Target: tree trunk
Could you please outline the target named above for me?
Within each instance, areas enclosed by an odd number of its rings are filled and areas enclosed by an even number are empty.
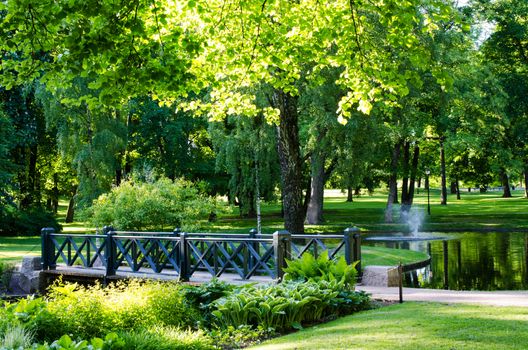
[[[452,194],[456,194],[456,188],[457,184],[456,181],[451,181],[450,184],[450,193]]]
[[[323,223],[323,204],[324,196],[325,174],[324,170],[325,158],[321,151],[314,151],[311,158],[311,196],[307,207],[306,216],[306,223],[318,225]]]
[[[415,188],[416,176],[417,176],[419,159],[420,149],[418,143],[416,142],[414,147],[413,154],[413,158],[412,158],[410,179],[408,193],[408,205],[410,206],[413,204]]]
[[[389,191],[385,213],[385,223],[391,223],[393,222],[392,218],[392,214],[393,204],[397,202],[397,175],[398,163],[400,155],[401,142],[398,142],[394,147],[392,152],[391,163],[391,172],[388,183]]]
[[[75,190],[70,199],[69,203],[65,220],[66,223],[72,223],[74,219],[74,211],[75,203],[74,201],[76,190]]]
[[[409,203],[409,195],[408,191],[409,175],[409,171],[410,149],[410,143],[406,141],[403,146],[403,170],[402,187],[401,196],[402,212],[408,210],[407,206]]]
[[[460,192],[459,181],[457,176],[455,183],[456,183],[456,190],[457,200],[460,200],[461,199]]]
[[[120,166],[115,172],[115,182],[116,186],[120,186],[122,179],[122,170]]]
[[[444,137],[440,137],[440,150],[441,172],[441,205],[447,205],[447,194],[446,175],[446,169],[445,156],[444,141]]]
[[[37,144],[35,144],[30,146],[28,150],[29,156],[27,168],[27,173],[19,176],[20,182],[20,191],[22,198],[20,202],[20,209],[27,209],[37,202],[36,186],[37,176],[37,170],[36,166],[37,162],[38,152]]]
[[[52,198],[52,209],[55,214],[58,212],[59,198],[59,189],[58,187],[59,177],[57,173],[53,173],[53,179]]]
[[[501,181],[503,188],[503,193],[502,197],[505,198],[511,198],[512,196],[510,188],[509,178],[505,169],[501,169],[500,175],[501,177]]]
[[[311,199],[312,193],[312,179],[311,175],[308,179],[305,189],[306,192],[305,193],[303,205],[303,211],[306,213]]]
[[[406,170],[409,177],[407,182],[402,188],[402,211],[409,211],[413,203],[416,178],[417,171],[419,159],[419,147],[418,143],[415,143],[412,160],[410,166],[407,162]],[[410,144],[407,148],[408,156],[404,157],[408,163],[410,159]],[[406,187],[405,191],[406,197],[404,202],[403,195],[403,187]]]
[[[353,202],[353,195],[352,188],[353,187],[349,186],[347,188],[347,202]]]
[[[524,198],[528,198],[528,166],[525,167],[524,176],[524,194],[525,192]]]
[[[297,97],[292,96],[282,91],[276,89],[273,93],[272,98],[273,107],[278,108],[280,112],[280,120],[277,129],[277,145],[281,174],[282,192],[284,211],[285,229],[292,233],[304,233],[304,220],[305,212],[303,211],[302,194],[302,168],[300,152],[298,122],[298,113],[297,109],[298,101]]]

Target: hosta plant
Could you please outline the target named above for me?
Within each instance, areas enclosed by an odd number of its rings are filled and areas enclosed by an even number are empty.
[[[319,257],[315,258],[312,254],[308,253],[303,254],[301,258],[293,260],[287,260],[287,266],[284,270],[285,274],[284,279],[296,281],[337,281],[346,288],[352,290],[355,285],[357,276],[356,263],[348,265],[344,257],[330,260],[328,252],[324,251]]]

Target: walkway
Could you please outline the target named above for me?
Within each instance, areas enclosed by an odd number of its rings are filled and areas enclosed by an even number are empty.
[[[528,291],[458,291],[429,289],[403,288],[403,301],[419,301],[449,303],[458,303],[477,304],[497,306],[505,306],[528,307]],[[363,286],[359,285],[355,289],[364,291],[371,294],[373,299],[377,299],[395,301],[399,301],[399,291],[397,287],[383,287]]]
[[[77,282],[98,280],[102,281],[105,280],[105,267],[97,267],[87,268],[80,266],[69,266],[59,265],[53,270],[46,270],[41,272],[41,276],[44,275],[52,280],[62,275],[64,280]],[[138,272],[134,272],[128,267],[124,266],[117,271],[115,275],[108,277],[108,281],[132,278],[162,280],[162,281],[179,280],[179,275],[171,270],[167,270],[162,273],[155,273],[148,269]],[[217,279],[232,284],[241,285],[251,283],[271,283],[275,281],[270,276],[252,276],[251,279],[242,280],[238,274],[228,273],[224,273]],[[205,271],[198,271],[193,273],[189,281],[192,284],[199,284],[208,282],[212,279],[211,274]],[[45,284],[40,287],[43,291],[48,285],[51,280],[47,280]]]

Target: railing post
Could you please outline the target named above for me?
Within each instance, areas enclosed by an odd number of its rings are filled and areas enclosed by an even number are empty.
[[[46,228],[41,228],[41,264],[43,270],[53,269],[57,266],[53,262],[54,252],[53,245],[51,241],[51,237],[49,235],[54,233],[54,228]]]
[[[180,236],[180,281],[184,282],[188,282],[190,277],[190,259],[188,245],[187,243],[188,233],[182,231],[179,236]]]
[[[356,268],[359,277],[361,274],[361,236],[359,233],[359,228],[355,227],[346,228],[344,232],[345,252],[345,259],[348,265],[358,261]]]
[[[354,255],[353,257],[354,261],[358,261],[358,265],[357,263],[356,268],[358,275],[360,278],[362,275],[362,270],[361,243],[361,236],[358,232],[353,235],[354,245]]]
[[[251,254],[249,256],[249,270],[253,269],[254,266],[258,264],[258,259]],[[254,251],[260,256],[259,242],[251,242],[250,244]],[[255,229],[251,229],[249,233],[249,238],[252,239],[256,239],[257,237],[258,231]]]
[[[181,233],[182,233],[181,228],[175,228],[172,232],[172,236],[176,238],[176,237],[179,238]],[[179,252],[174,252],[173,254],[175,262],[179,267],[180,261],[180,256]],[[172,245],[173,252],[176,248],[178,241],[173,241],[171,245]]]
[[[291,234],[287,231],[277,231],[273,233],[273,243],[275,259],[276,264],[275,267],[275,277],[280,283],[284,275],[284,270],[287,266],[285,259],[291,259]]]
[[[106,235],[105,257],[106,263],[106,272],[105,277],[112,276],[116,274],[116,245],[113,237],[115,234],[113,226],[103,226],[103,234]]]

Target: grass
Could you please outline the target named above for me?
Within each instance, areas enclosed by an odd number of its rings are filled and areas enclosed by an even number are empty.
[[[444,206],[439,204],[440,192],[433,188],[430,193],[431,215],[427,215],[427,193],[422,190],[415,197],[413,208],[421,211],[424,219],[422,230],[438,232],[456,230],[470,231],[479,230],[528,230],[528,200],[523,197],[524,191],[513,191],[514,198],[502,198],[502,192],[491,192],[487,193],[469,192],[461,193],[462,200],[457,200],[455,195],[448,195],[448,205]],[[399,212],[395,210],[393,216],[394,223],[388,224],[384,223],[384,217],[387,195],[385,191],[378,190],[373,196],[364,195],[354,198],[354,202],[346,202],[345,194],[339,195],[336,191],[332,191],[332,196],[325,197],[324,210],[325,225],[306,225],[306,232],[336,232],[353,225],[360,227],[363,231],[406,231],[409,227],[399,221]],[[234,211],[231,215],[224,216],[207,229],[218,231],[229,231],[246,232],[250,229],[256,227],[256,219],[240,219]],[[283,222],[280,216],[280,206],[276,204],[264,204],[262,212],[262,222],[263,230],[269,233],[283,228]]]
[[[37,237],[0,237],[0,262],[11,263],[20,263],[23,256],[32,255],[36,256],[41,254],[41,239],[38,235]],[[78,221],[71,223],[65,223],[65,220],[68,202],[63,200],[59,202],[59,206],[57,215],[59,223],[62,225],[64,233],[76,233],[81,234],[95,231],[84,222]]]
[[[512,308],[466,305],[451,305],[432,303],[415,303],[407,302],[348,316],[325,324],[316,326],[266,342],[250,349],[254,350],[319,349],[402,349],[429,349],[470,349],[489,350],[526,349],[528,342],[528,308]]]
[[[36,256],[41,254],[41,247],[40,243],[41,241],[40,237],[0,237],[0,262],[11,263],[20,263],[23,256],[32,255]]]
[[[388,265],[393,266],[397,265],[400,261],[404,264],[424,260],[428,256],[420,252],[390,249],[381,247],[363,247],[362,252],[363,266],[374,265]],[[41,251],[41,242],[40,237],[0,237],[0,261],[10,263],[19,263],[22,257],[28,255],[40,255]],[[94,229],[89,227],[86,223],[78,221],[68,224],[64,222],[67,208],[67,202],[61,201],[59,206],[58,215],[59,222],[63,227],[63,233],[74,233],[81,234],[94,231]],[[232,223],[226,227],[224,231],[231,232],[237,231],[236,223],[232,222],[230,217],[221,220]],[[281,210],[271,205],[264,207],[269,216],[275,215],[273,210]],[[248,219],[245,223],[248,231],[251,223]],[[282,222],[276,224],[282,226]]]
[[[400,262],[405,265],[406,264],[422,261],[427,259],[428,255],[424,253],[416,251],[401,249],[393,249],[381,247],[362,246],[362,262],[363,266],[375,265],[392,266],[396,266]]]
[[[502,192],[491,192],[482,194],[477,192],[464,192],[460,201],[453,195],[448,195],[448,206],[440,206],[439,201],[439,190],[431,190],[431,216],[426,215],[427,195],[423,190],[415,198],[414,207],[422,211],[424,218],[422,230],[438,232],[456,230],[472,231],[477,230],[528,230],[528,200],[524,199],[522,191],[513,191],[514,198],[501,198]],[[325,198],[324,210],[325,225],[306,225],[306,232],[338,232],[347,227],[355,225],[366,231],[403,231],[408,230],[407,226],[399,222],[398,213],[394,214],[394,223],[390,224],[383,223],[386,200],[386,192],[378,191],[372,196],[364,195],[356,198],[350,203],[345,201],[345,195],[333,190],[330,196]],[[0,261],[18,261],[21,256],[29,254],[40,254],[40,242],[38,236],[28,238],[0,238]],[[218,232],[247,232],[256,226],[256,218],[239,218],[236,209],[230,215],[221,215],[217,221],[201,229],[205,231]],[[400,260],[404,263],[422,259],[423,255],[416,257],[401,254],[413,254],[413,252],[398,252],[397,257],[388,251],[376,252],[376,248],[364,247],[364,265],[396,265]],[[262,222],[263,232],[270,233],[283,228],[283,221],[280,215],[280,205],[276,203],[264,203],[262,207]],[[65,233],[77,233],[94,232],[85,222],[63,223],[68,203],[61,200],[58,216]]]

